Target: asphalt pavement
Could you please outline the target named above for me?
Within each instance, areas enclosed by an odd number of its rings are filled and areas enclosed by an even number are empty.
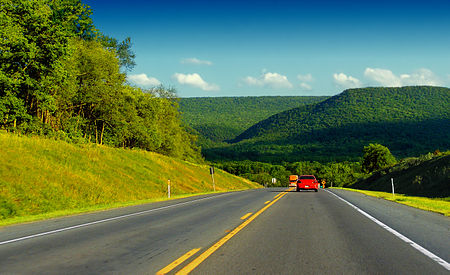
[[[194,265],[192,274],[404,274],[450,274],[449,270],[430,256],[376,223],[340,198],[352,204],[408,238],[446,263],[450,262],[450,219],[444,216],[373,198],[357,193],[339,190],[331,190],[337,197],[327,190],[317,192],[285,192],[288,188],[270,188],[188,198],[119,209],[0,228],[0,274],[154,274],[159,271],[184,274],[188,267]]]

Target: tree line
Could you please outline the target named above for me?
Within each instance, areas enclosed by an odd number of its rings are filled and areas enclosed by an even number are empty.
[[[348,161],[323,163],[312,161],[285,162],[280,165],[276,165],[272,164],[247,160],[243,161],[231,161],[215,164],[226,171],[249,179],[258,182],[263,185],[272,186],[287,186],[289,175],[293,174],[298,175],[315,175],[317,179],[327,181],[327,186],[346,187],[366,178],[379,171],[393,166],[397,164],[397,160],[392,154],[388,148],[380,144],[375,143],[363,147],[363,155],[359,161],[353,162]],[[272,178],[276,178],[277,182],[273,185]]]
[[[231,161],[215,164],[220,168],[226,171],[259,183],[266,186],[287,186],[288,182],[288,177],[293,174],[298,175],[310,174],[315,175],[318,180],[326,180],[328,187],[332,185],[342,187],[348,186],[355,182],[365,174],[362,170],[360,162],[340,162],[322,163],[315,161],[302,161],[290,163],[284,163],[280,165],[276,165],[268,163],[256,162],[248,160],[244,161]],[[277,179],[276,183],[272,183],[272,177]]]
[[[89,142],[131,148],[136,147],[180,158],[200,160],[201,156],[198,148],[195,144],[196,137],[188,132],[181,122],[178,101],[174,90],[161,87],[145,90],[130,85],[126,80],[126,72],[135,66],[130,37],[121,41],[103,34],[94,26],[91,16],[93,11],[79,0],[1,0],[0,9],[0,129],[23,134],[39,134],[75,142]]]

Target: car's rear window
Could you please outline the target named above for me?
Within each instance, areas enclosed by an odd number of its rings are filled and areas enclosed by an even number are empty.
[[[315,177],[313,176],[300,176],[299,179],[315,179]]]

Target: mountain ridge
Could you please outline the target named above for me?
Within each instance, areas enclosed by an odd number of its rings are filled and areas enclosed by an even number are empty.
[[[230,145],[204,150],[205,158],[218,161],[222,158],[236,160],[247,159],[270,162],[276,162],[306,160],[333,161],[342,160],[357,160],[361,153],[362,147],[370,143],[380,143],[389,147],[396,156],[403,157],[426,153],[436,149],[445,150],[449,149],[450,131],[450,89],[443,87],[421,86],[409,86],[405,87],[374,87],[354,89],[348,89],[337,95],[315,104],[295,108],[276,114],[255,124],[232,140]]]
[[[436,100],[423,104],[430,100],[423,98],[424,95],[430,95],[436,91],[438,96],[445,102],[444,106],[449,106],[449,102],[450,89],[441,87],[421,86],[406,86],[408,87],[392,88],[373,87],[356,89],[348,89],[337,95],[316,104],[296,108],[279,113],[259,122],[248,129],[234,139],[233,143],[253,137],[252,130],[257,129],[268,132],[266,125],[276,125],[278,129],[280,125],[279,120],[284,119],[287,121],[286,126],[292,125],[292,118],[301,115],[305,119],[297,120],[306,124],[303,126],[313,126],[317,129],[340,126],[349,122],[356,123],[370,122],[391,121],[401,121],[415,119],[423,120],[450,116],[450,112],[448,108],[441,108],[438,115],[436,111],[430,112]],[[354,108],[341,108],[341,103],[347,103],[346,106],[351,105],[367,103],[371,109],[380,112],[379,105],[385,105],[380,114],[376,118],[373,113],[362,116],[360,111],[359,115],[355,116]],[[399,100],[409,95],[410,99],[415,101],[420,100],[417,104],[410,104],[410,109],[405,109],[405,104],[399,104]],[[355,97],[358,95],[368,95],[373,98],[378,99],[382,99],[385,101],[377,104],[372,100],[368,101]],[[415,89],[420,89],[425,93],[421,98],[415,97],[413,93]],[[342,117],[339,121],[330,116],[337,113]],[[385,104],[386,100],[391,98],[395,101],[389,100],[389,102],[395,105],[387,107]],[[393,98],[388,90],[397,91]],[[313,117],[314,121],[306,115],[308,111]],[[383,120],[379,118],[386,118],[389,114],[390,119]],[[324,114],[329,116],[323,121]],[[412,92],[407,91],[414,88]],[[321,120],[317,121],[318,116]],[[421,112],[417,112],[419,108]],[[446,98],[444,93],[447,94]]]
[[[200,136],[202,140],[202,147],[209,144],[214,143],[226,142],[234,138],[248,128],[258,122],[269,117],[274,114],[300,106],[318,102],[328,98],[327,96],[247,96],[243,97],[222,97],[180,98],[180,109],[183,121],[190,127],[194,129]]]

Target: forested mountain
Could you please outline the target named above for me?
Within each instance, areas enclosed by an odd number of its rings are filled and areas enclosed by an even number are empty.
[[[223,158],[236,160],[247,159],[269,162],[308,160],[330,161],[355,160],[361,155],[362,147],[370,143],[379,143],[385,145],[398,157],[402,157],[421,154],[439,149],[446,150],[450,147],[450,88],[417,86],[415,87],[350,89],[319,103],[292,109],[275,115],[252,126],[233,140],[233,145],[205,150],[206,157],[210,159],[219,159]]]
[[[180,110],[182,113],[182,119],[191,127],[197,131],[200,135],[208,140],[215,142],[223,142],[234,138],[252,125],[277,113],[297,107],[322,101],[328,97],[294,96],[262,96],[260,97],[217,97],[195,98],[182,98],[180,101]]]

